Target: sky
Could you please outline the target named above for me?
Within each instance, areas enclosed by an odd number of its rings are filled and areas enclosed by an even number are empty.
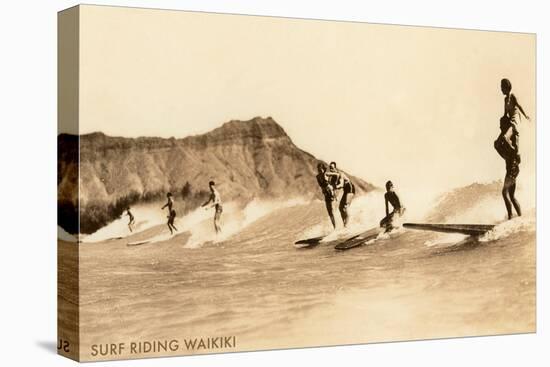
[[[183,137],[207,132],[230,120],[270,116],[282,126],[297,146],[326,161],[336,161],[345,171],[381,186],[390,178],[398,188],[440,190],[476,182],[486,182],[504,177],[504,163],[494,150],[493,143],[499,132],[499,119],[503,112],[503,97],[499,81],[504,77],[511,79],[514,93],[532,120],[521,122],[521,144],[524,172],[535,172],[535,35],[357,23],[106,7],[83,6],[80,15],[80,55],[79,126],[81,134],[98,131],[117,136],[140,136]]]

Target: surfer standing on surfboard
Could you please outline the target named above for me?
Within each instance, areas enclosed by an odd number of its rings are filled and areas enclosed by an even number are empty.
[[[393,229],[393,221],[396,215],[402,216],[405,210],[405,209],[402,205],[399,197],[395,191],[393,183],[391,181],[387,181],[385,186],[387,191],[384,196],[385,200],[385,211],[386,215],[380,222],[380,227],[385,228],[387,232]],[[393,210],[390,214],[388,204],[392,204]]]
[[[334,228],[336,227],[334,215],[334,203],[336,199],[335,193],[334,186],[331,185],[329,178],[327,174],[327,166],[323,163],[319,163],[317,167],[318,169],[318,173],[316,177],[317,182],[321,189],[324,197],[326,208],[331,222]]]
[[[348,210],[354,195],[355,195],[355,186],[344,173],[338,170],[335,162],[331,162],[329,166],[329,171],[326,173],[329,178],[330,182],[333,186],[335,190],[343,190],[342,196],[340,200],[339,209],[343,222],[344,227],[346,227],[349,220],[349,215]]]
[[[499,154],[506,162],[506,172],[502,190],[502,194],[508,214],[508,219],[512,219],[513,215],[512,208],[512,204],[518,216],[521,216],[521,209],[519,203],[515,197],[516,183],[517,176],[519,175],[519,166],[521,159],[519,152],[519,135],[517,126],[521,117],[520,113],[528,120],[530,120],[519,103],[515,95],[511,93],[512,86],[510,81],[505,78],[501,80],[501,92],[505,95],[504,104],[504,114],[500,120],[500,127],[501,133],[493,145]]]
[[[135,219],[133,215],[130,210],[130,207],[128,207],[127,210],[127,214],[126,214],[129,218],[128,229],[129,227],[130,232],[133,232],[133,230],[132,228],[135,222]]]
[[[215,207],[214,222],[214,227],[217,234],[221,233],[222,229],[221,228],[220,221],[223,210],[220,194],[215,187],[215,182],[210,180],[209,186],[211,194],[207,202],[206,202],[200,207],[205,207],[211,203],[211,205],[205,209],[207,209],[211,207]]]
[[[177,232],[177,228],[175,227],[174,222],[176,216],[176,212],[173,208],[173,202],[172,195],[169,191],[167,194],[167,203],[160,209],[163,209],[167,207],[169,213],[167,217],[168,219],[167,224],[171,234],[173,234],[173,230]]]

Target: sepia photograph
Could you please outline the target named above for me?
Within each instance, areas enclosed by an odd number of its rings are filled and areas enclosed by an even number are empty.
[[[525,333],[536,332],[536,129],[536,34],[411,26],[88,5],[80,5],[58,13],[58,158],[57,165],[58,353],[80,361],[93,361]]]

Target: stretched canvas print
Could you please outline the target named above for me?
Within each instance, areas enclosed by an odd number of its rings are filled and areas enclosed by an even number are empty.
[[[449,29],[83,5],[59,12],[58,237],[58,353],[80,361],[106,360],[535,332],[536,310],[535,34]]]

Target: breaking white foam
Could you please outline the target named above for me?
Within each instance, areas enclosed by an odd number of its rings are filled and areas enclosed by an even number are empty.
[[[533,211],[524,216],[520,217],[516,217],[511,220],[506,221],[499,224],[494,227],[494,229],[481,236],[479,240],[483,242],[495,241],[509,236],[516,233],[527,231],[535,231],[536,227],[536,221]]]
[[[234,203],[224,204],[220,224],[223,232],[216,234],[213,222],[214,208],[207,210],[203,208],[197,209],[179,220],[177,226],[181,225],[183,229],[191,231],[191,236],[187,241],[184,248],[199,248],[204,244],[209,242],[218,243],[226,240],[238,233],[254,222],[278,210],[295,206],[306,205],[309,201],[299,198],[282,201],[276,201],[254,200],[248,203],[245,207],[241,209]]]
[[[137,233],[161,224],[167,224],[166,210],[160,209],[162,205],[154,204],[144,204],[132,206],[131,211],[135,218],[135,223],[132,228],[132,232],[128,226],[129,218],[126,214],[126,211],[117,219],[93,233],[86,236],[83,240],[83,242],[91,243],[104,241],[109,239],[125,237],[129,235]]]

